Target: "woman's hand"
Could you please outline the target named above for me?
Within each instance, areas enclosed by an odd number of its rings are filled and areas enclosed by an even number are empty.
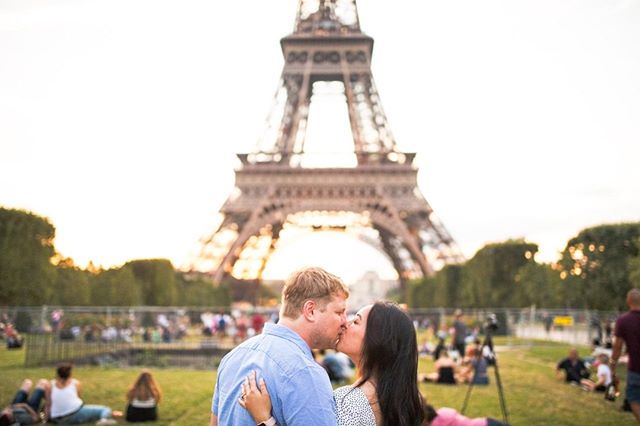
[[[272,406],[271,402],[264,379],[261,377],[259,388],[256,383],[256,373],[254,370],[245,380],[245,381],[242,385],[242,395],[239,402],[242,407],[248,410],[250,414],[253,418],[257,425],[271,418],[271,410]]]

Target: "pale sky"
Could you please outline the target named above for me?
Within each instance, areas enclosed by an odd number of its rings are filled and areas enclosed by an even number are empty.
[[[106,267],[137,258],[165,257],[181,267],[197,249],[199,238],[212,231],[220,219],[217,212],[233,188],[235,153],[251,151],[262,133],[283,64],[278,40],[292,31],[297,1],[289,0],[206,1],[202,0],[0,0],[0,206],[28,209],[51,219],[57,229],[56,248],[82,265],[91,260]],[[523,237],[540,245],[539,260],[555,260],[569,238],[585,227],[603,223],[640,220],[640,2],[636,0],[554,0],[362,1],[358,3],[362,30],[375,39],[372,69],[390,125],[400,149],[418,152],[419,188],[469,258],[485,243]],[[391,263],[372,249],[344,235],[317,235],[292,241],[273,257],[266,277],[279,277],[300,264],[317,263],[351,280],[370,268],[392,276]]]

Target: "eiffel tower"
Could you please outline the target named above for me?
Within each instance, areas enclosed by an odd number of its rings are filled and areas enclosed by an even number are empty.
[[[417,187],[417,169],[413,164],[415,153],[399,152],[389,127],[371,71],[373,39],[361,31],[355,0],[300,0],[293,33],[280,40],[285,62],[264,137],[252,153],[238,155],[241,164],[235,173],[235,189],[220,210],[224,217],[218,229],[202,241],[202,251],[193,268],[212,272],[214,281],[220,282],[232,275],[247,279],[259,279],[284,229],[289,226],[308,227],[313,230],[368,230],[359,237],[387,255],[398,275],[402,287],[410,279],[428,275],[445,264],[463,261],[462,254]],[[305,139],[314,86],[319,82],[338,84],[346,101],[353,145],[353,164],[349,167],[305,167]],[[332,217],[328,223],[319,217]]]

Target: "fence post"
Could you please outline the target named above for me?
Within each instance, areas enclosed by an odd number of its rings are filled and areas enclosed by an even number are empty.
[[[39,327],[41,332],[44,332],[47,319],[47,305],[43,305],[41,311],[40,319],[40,323]]]

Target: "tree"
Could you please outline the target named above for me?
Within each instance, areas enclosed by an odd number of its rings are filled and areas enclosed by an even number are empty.
[[[513,299],[514,306],[524,307],[534,305],[538,307],[552,308],[567,307],[566,300],[563,290],[563,284],[555,265],[545,264],[539,264],[535,262],[531,262],[524,265],[518,272],[515,278],[517,284]]]
[[[579,295],[583,301],[582,306],[575,306],[595,309],[625,309],[625,299],[627,291],[632,287],[632,280],[636,280],[635,267],[640,251],[640,223],[628,223],[625,224],[602,225],[585,229],[569,241],[558,264],[560,269],[560,276],[565,282],[567,292]]]
[[[222,307],[228,307],[231,302],[230,292],[227,286],[223,285],[215,285],[212,280],[202,276],[177,272],[176,275],[176,284],[178,292],[177,304],[185,306],[199,306]]]
[[[407,303],[411,308],[424,308],[437,306],[435,303],[435,298],[436,288],[435,277],[429,277],[408,282]]]
[[[141,285],[136,279],[131,268],[120,267],[99,272],[94,279],[92,298],[93,304],[98,305],[125,306],[130,306],[142,304]]]
[[[509,240],[502,243],[489,244],[480,249],[464,266],[462,274],[462,284],[459,295],[459,307],[497,307],[510,306],[517,291],[520,278],[519,273],[520,268],[530,263],[535,263],[534,256],[538,249],[538,245],[520,240]]]
[[[174,305],[177,300],[175,271],[170,261],[165,259],[149,259],[147,260],[136,260],[125,263],[124,268],[129,268],[140,285],[142,299],[142,303],[146,305],[165,306]]]
[[[460,292],[462,284],[462,276],[463,266],[459,265],[447,265],[435,276],[435,284],[436,290],[434,296],[434,300],[435,306],[454,307],[458,304]]]
[[[52,285],[52,296],[49,303],[63,305],[75,306],[82,305],[89,305],[92,301],[90,284],[91,274],[87,271],[83,270],[75,266],[71,259],[66,259],[58,264],[56,268],[55,279]]]
[[[55,233],[55,227],[47,219],[22,210],[0,208],[0,305],[34,305],[48,302],[49,290],[51,284],[55,278],[55,267],[50,263],[55,252],[53,244]]]

